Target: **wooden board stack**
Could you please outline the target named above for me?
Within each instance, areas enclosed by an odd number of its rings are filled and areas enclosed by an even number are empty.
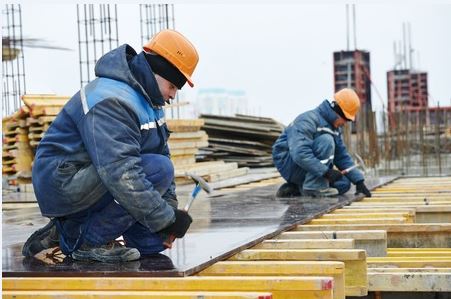
[[[209,137],[209,147],[203,148],[197,159],[203,161],[222,160],[226,162],[237,162],[238,166],[257,167],[267,167],[273,165],[271,153],[273,143],[279,136],[285,127],[271,118],[257,117],[237,114],[235,117],[228,116],[206,115],[201,115],[201,118],[205,120],[205,125],[201,128],[206,131]]]
[[[172,132],[168,142],[171,153],[171,160],[174,162],[176,182],[178,184],[185,184],[193,182],[185,175],[186,171],[203,177],[207,182],[215,182],[229,178],[246,175],[249,169],[247,168],[238,168],[238,163],[225,163],[224,161],[196,162],[195,156],[199,151],[200,148],[209,146],[208,135],[203,131],[199,129],[204,125],[204,120],[200,119],[172,119],[167,121],[168,128]]]
[[[26,119],[29,115],[30,112],[28,107],[24,106],[17,110],[13,115],[3,118],[2,123],[3,142],[2,161],[2,173],[7,179],[9,185],[16,185],[19,183],[27,183],[31,182],[31,167],[34,155],[29,143],[28,134],[28,127],[26,124]]]
[[[26,122],[29,127],[29,132],[28,136],[30,141],[30,145],[34,148],[38,145],[51,123],[55,119],[57,114],[59,113],[70,97],[64,96],[59,96],[52,94],[30,94],[22,96],[22,100],[30,110],[30,117],[27,118]]]

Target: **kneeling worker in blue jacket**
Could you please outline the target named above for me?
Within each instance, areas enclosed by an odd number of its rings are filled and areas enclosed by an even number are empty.
[[[125,44],[107,53],[99,59],[95,67],[96,79],[85,86],[70,99],[49,128],[37,149],[32,172],[33,186],[42,215],[51,218],[50,222],[29,237],[22,249],[23,256],[33,256],[45,249],[59,246],[62,252],[76,260],[111,262],[124,262],[138,259],[143,255],[157,253],[165,249],[163,243],[169,234],[179,238],[184,236],[192,221],[187,212],[177,209],[173,166],[169,156],[168,141],[169,133],[164,116],[164,107],[187,82],[193,86],[191,77],[198,62],[198,54],[194,46],[181,34],[173,30],[162,30],[143,46],[144,51],[137,54],[133,48]],[[122,235],[125,245],[114,241]]]
[[[356,93],[351,89],[346,88],[335,93],[333,102],[325,100],[315,109],[301,114],[288,126],[277,140],[273,146],[273,157],[274,163],[281,175],[287,182],[280,187],[276,195],[278,197],[309,196],[317,197],[342,195],[349,190],[351,182],[356,185],[356,191],[371,198],[371,193],[365,185],[362,173],[355,168],[344,176],[340,171],[355,165],[346,148],[341,137],[340,128],[348,121],[354,121],[356,115],[360,108],[360,101]],[[334,169],[334,165],[338,170]]]

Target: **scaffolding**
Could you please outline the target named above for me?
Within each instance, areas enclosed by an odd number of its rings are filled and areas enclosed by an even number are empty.
[[[117,5],[101,4],[97,5],[91,4],[85,4],[81,5],[77,4],[77,17],[78,29],[79,51],[80,77],[80,83],[81,87],[85,85],[95,78],[94,67],[98,59],[107,52],[119,46],[118,31]]]
[[[142,45],[154,36],[158,32],[164,29],[175,29],[174,4],[140,4],[140,18],[141,40]]]
[[[3,86],[2,99],[2,117],[9,115],[18,110],[21,105],[21,96],[26,92],[25,77],[25,69],[23,49],[22,24],[21,13],[21,6],[18,4],[6,4],[2,12],[2,82]]]

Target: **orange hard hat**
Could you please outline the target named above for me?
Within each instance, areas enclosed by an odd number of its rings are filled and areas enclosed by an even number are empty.
[[[153,52],[163,57],[177,68],[185,77],[190,86],[194,87],[191,77],[195,69],[199,59],[198,53],[192,43],[180,33],[174,30],[166,29],[159,32],[150,40],[145,44],[143,46],[144,51],[149,52]]]
[[[340,108],[347,119],[354,121],[355,117],[358,112],[360,108],[360,100],[358,96],[355,91],[349,88],[344,88],[335,93],[334,97],[336,102]]]

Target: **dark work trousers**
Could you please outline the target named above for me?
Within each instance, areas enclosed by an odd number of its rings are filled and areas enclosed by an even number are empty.
[[[100,246],[114,240],[122,235],[125,241],[127,246],[138,249],[142,255],[158,253],[164,250],[163,241],[158,234],[152,232],[134,219],[113,197],[108,191],[99,201],[89,208],[74,214],[67,216],[58,218],[57,224],[60,235],[60,246],[64,254],[69,254],[77,249],[83,244],[94,246]],[[164,194],[169,187],[174,178],[174,171],[172,163],[166,156],[155,154],[144,154],[142,157],[142,164],[146,177],[160,194]]]

